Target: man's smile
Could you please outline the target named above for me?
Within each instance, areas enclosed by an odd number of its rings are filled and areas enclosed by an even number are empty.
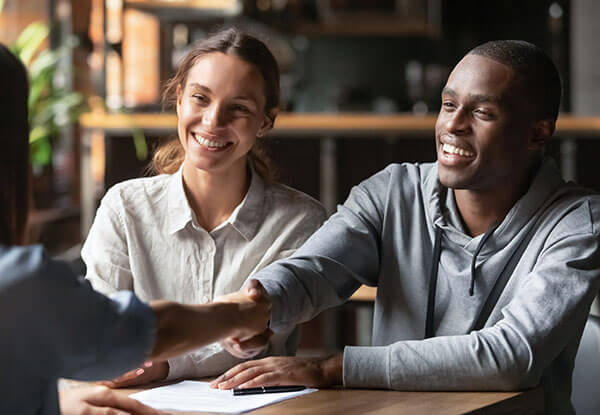
[[[445,153],[467,157],[473,157],[474,153],[461,147],[446,143],[442,143],[442,151]]]

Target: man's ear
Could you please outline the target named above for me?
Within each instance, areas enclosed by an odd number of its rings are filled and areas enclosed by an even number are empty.
[[[528,148],[531,150],[538,150],[543,148],[548,143],[552,136],[554,132],[555,128],[555,120],[545,119],[547,120],[542,120],[536,121],[533,127],[533,132],[530,138]]]
[[[278,111],[277,109],[273,109],[267,114],[265,114],[263,121],[259,130],[257,133],[257,137],[262,137],[265,135],[273,128],[274,124]]]

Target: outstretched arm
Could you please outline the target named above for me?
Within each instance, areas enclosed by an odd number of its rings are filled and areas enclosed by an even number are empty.
[[[227,295],[210,304],[202,305],[186,305],[165,301],[155,301],[150,304],[156,317],[156,338],[150,359],[160,361],[178,355],[202,345],[213,342],[225,337],[230,337],[246,340],[265,330],[269,319],[271,305],[269,301],[263,299],[255,301],[256,294],[252,288],[244,291]]]

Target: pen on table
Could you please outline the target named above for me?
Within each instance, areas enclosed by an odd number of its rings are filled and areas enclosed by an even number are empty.
[[[283,385],[279,386],[264,386],[252,388],[233,388],[233,396],[248,395],[253,394],[274,393],[289,392],[300,391],[306,389],[306,387],[301,385]]]

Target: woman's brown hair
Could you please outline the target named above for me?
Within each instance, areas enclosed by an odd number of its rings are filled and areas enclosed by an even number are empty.
[[[174,77],[167,81],[163,93],[163,107],[170,109],[176,107],[177,95],[177,87],[184,89],[189,71],[201,57],[207,54],[217,52],[233,55],[256,67],[260,72],[264,80],[265,96],[265,113],[270,119],[272,126],[275,120],[279,99],[280,88],[279,79],[279,69],[275,58],[263,42],[234,28],[229,28],[216,33],[194,47],[182,61]],[[185,157],[184,150],[178,139],[172,139],[155,150],[151,168],[157,173],[173,174],[179,168]],[[273,180],[273,174],[270,161],[265,151],[262,140],[257,140],[248,156],[258,174],[267,181]]]
[[[25,244],[27,216],[29,212],[30,189],[29,182],[29,143],[27,102],[28,98],[28,81],[26,69],[23,65],[4,45],[0,44],[0,88],[2,92],[0,96],[0,135],[2,149],[0,151],[0,244],[13,245]]]

